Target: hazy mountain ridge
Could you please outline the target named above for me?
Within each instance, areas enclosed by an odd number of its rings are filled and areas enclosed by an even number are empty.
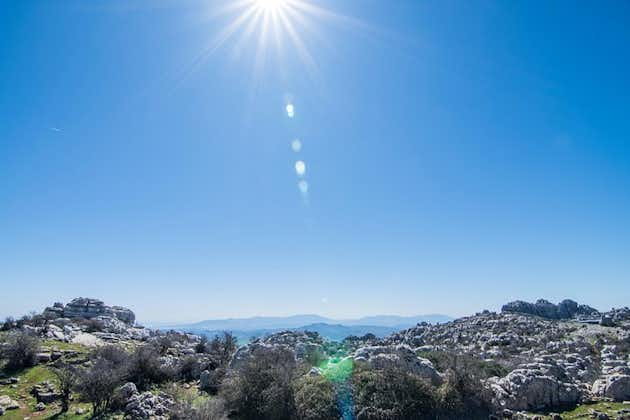
[[[243,318],[230,318],[214,320],[206,320],[194,323],[174,323],[170,325],[160,325],[160,329],[171,329],[237,330],[282,329],[300,328],[312,324],[321,324],[355,326],[375,326],[388,327],[413,326],[420,322],[439,323],[454,320],[451,316],[440,314],[432,314],[412,316],[380,315],[363,317],[356,319],[335,319],[312,314],[301,314],[285,317],[266,317],[262,316]]]
[[[432,314],[412,316],[380,315],[363,317],[358,319],[352,319],[338,320],[312,314],[304,314],[285,317],[266,317],[232,318],[217,320],[208,320],[187,324],[159,325],[157,329],[182,331],[201,335],[212,336],[220,334],[224,331],[230,331],[241,341],[247,341],[253,337],[259,337],[286,330],[317,332],[325,338],[333,340],[340,340],[351,335],[361,336],[371,332],[378,337],[383,337],[401,329],[412,327],[422,322],[438,323],[449,322],[454,318],[440,314]]]

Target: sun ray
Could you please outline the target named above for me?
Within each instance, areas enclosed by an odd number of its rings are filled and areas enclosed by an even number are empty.
[[[287,17],[284,10],[279,10],[279,16],[281,21],[289,36],[289,38],[293,43],[298,54],[311,74],[311,76],[318,76],[318,68],[315,61],[302,40],[300,36],[294,28],[293,23]]]

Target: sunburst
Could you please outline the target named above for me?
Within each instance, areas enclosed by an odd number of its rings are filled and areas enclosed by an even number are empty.
[[[288,48],[295,52],[311,77],[319,78],[319,68],[304,38],[307,34],[321,42],[322,36],[318,29],[318,23],[338,21],[346,28],[356,27],[362,25],[358,20],[334,13],[317,5],[311,0],[232,0],[210,13],[214,17],[227,15],[231,18],[214,36],[196,62],[195,67],[231,40],[233,57],[238,58],[245,47],[255,45],[254,64],[254,77],[258,76],[263,69],[270,49],[275,49],[278,57],[282,58]]]

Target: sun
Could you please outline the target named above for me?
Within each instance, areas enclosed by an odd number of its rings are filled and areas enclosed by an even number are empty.
[[[262,11],[267,12],[276,12],[286,7],[289,0],[254,0],[256,8]]]
[[[249,44],[254,46],[252,79],[255,83],[270,60],[277,60],[272,64],[278,68],[285,68],[288,49],[295,53],[302,64],[306,74],[313,80],[321,80],[320,68],[310,50],[318,45],[332,45],[320,31],[323,23],[334,23],[345,29],[353,29],[364,30],[364,24],[358,20],[338,14],[317,5],[317,0],[215,0],[224,5],[208,10],[208,20],[226,16],[225,21],[193,63],[192,69],[197,68],[204,60],[231,40],[232,58],[252,57],[252,54],[243,54]],[[291,117],[292,110],[287,109],[287,113]]]

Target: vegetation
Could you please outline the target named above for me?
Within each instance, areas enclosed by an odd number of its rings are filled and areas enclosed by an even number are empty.
[[[56,377],[58,384],[58,388],[61,395],[61,413],[66,413],[69,408],[71,394],[78,384],[79,377],[77,368],[71,365],[66,364],[62,364],[52,370],[52,371]]]
[[[238,371],[238,373],[227,378],[220,393],[227,403],[229,409],[233,410],[242,420],[257,419],[272,419],[277,420],[292,419],[295,412],[292,383],[297,374],[297,366],[291,351],[281,348],[265,349],[261,348],[253,351],[252,355]]]
[[[319,420],[336,419],[340,417],[335,390],[333,383],[322,376],[305,376],[295,381],[294,388],[295,407],[297,418],[305,420]]]
[[[36,356],[40,349],[41,343],[39,339],[35,336],[26,332],[20,331],[16,331],[9,334],[3,347],[2,356],[6,361],[6,367],[11,370],[22,369],[22,368],[34,366],[36,362]]]
[[[109,411],[110,407],[116,388],[123,383],[122,370],[111,361],[104,358],[97,358],[90,367],[83,369],[79,375],[76,388],[83,398],[92,405],[92,412],[95,417],[104,414]]]
[[[397,420],[432,419],[436,417],[437,409],[437,397],[432,387],[421,379],[405,371],[394,369],[375,370],[362,366],[356,369],[352,379],[355,408],[355,413],[357,420],[379,420],[386,419]]]

